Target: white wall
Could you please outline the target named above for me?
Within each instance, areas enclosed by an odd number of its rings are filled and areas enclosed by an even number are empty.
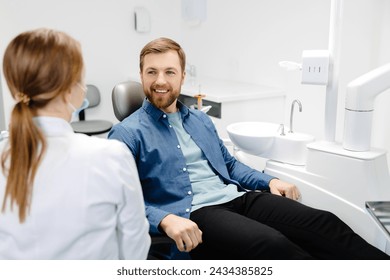
[[[383,147],[390,151],[390,126],[388,121],[390,118],[390,90],[385,91],[387,92],[381,94],[376,100],[375,105],[373,127],[373,139],[372,146]],[[386,63],[390,63],[390,1],[382,0],[383,4],[377,7],[381,16],[377,19],[380,23],[380,28],[378,28],[378,38],[375,44],[376,48],[374,54],[373,62],[375,67]],[[390,164],[390,153],[388,153],[388,161]]]
[[[3,96],[2,91],[2,82],[0,77],[0,131],[6,130],[7,128],[5,121],[5,117],[3,108],[4,108]]]
[[[138,56],[141,49],[148,41],[160,36],[169,36],[179,41],[180,4],[179,0],[79,0],[0,0],[0,54],[2,59],[6,46],[13,37],[23,31],[40,27],[46,27],[58,29],[67,32],[81,42],[87,70],[86,81],[99,87],[102,94],[102,105],[88,111],[87,117],[109,119],[116,122],[111,103],[111,91],[115,84],[127,79],[131,76],[138,76]],[[134,10],[136,6],[146,7],[151,15],[152,32],[145,34],[137,33],[134,29]],[[2,81],[5,106],[6,123],[9,123],[9,115],[12,108],[13,102],[8,90],[5,80]]]
[[[198,74],[219,78],[260,84],[273,85],[284,88],[288,93],[286,101],[288,110],[293,99],[300,99],[303,104],[303,112],[295,116],[295,127],[299,130],[305,130],[316,135],[316,137],[322,138],[322,128],[317,126],[317,123],[322,123],[324,92],[324,88],[305,86],[300,86],[300,73],[287,72],[279,67],[279,61],[288,60],[300,62],[302,51],[306,49],[327,49],[330,6],[330,1],[326,0],[275,0],[271,1],[261,0],[208,0],[207,20],[198,27],[189,27],[183,24],[182,31],[186,43],[190,46],[197,46],[191,49],[191,57],[188,62],[197,66]],[[285,123],[288,123],[289,112],[285,112]],[[306,123],[305,119],[314,119],[318,122]]]
[[[0,55],[2,56],[6,44],[18,33],[27,29],[43,26],[64,30],[79,40],[82,44],[87,67],[87,80],[100,88],[103,94],[103,104],[88,116],[110,119],[116,121],[111,108],[111,89],[116,83],[129,77],[138,75],[138,54],[143,45],[156,37],[167,36],[179,41],[186,51],[189,63],[196,65],[199,76],[208,76],[223,79],[278,86],[283,88],[287,91],[285,121],[288,124],[290,105],[293,99],[301,99],[303,106],[303,113],[296,112],[294,118],[294,128],[299,131],[313,134],[318,139],[323,139],[325,86],[300,85],[300,72],[288,72],[278,67],[278,61],[287,60],[300,62],[302,51],[306,49],[328,49],[330,0],[207,0],[207,20],[195,26],[181,19],[181,0],[34,0],[0,0]],[[336,141],[341,141],[343,128],[345,89],[347,83],[368,71],[390,61],[390,0],[344,0],[342,44],[340,66],[340,85]],[[390,128],[385,122],[389,117],[390,94],[381,94],[376,103],[373,133],[373,145],[390,150]],[[151,33],[141,34],[134,31],[133,12],[135,6],[143,6],[149,10],[151,17]],[[6,123],[12,103],[3,79]]]
[[[342,139],[344,116],[345,90],[347,85],[350,81],[371,70],[385,64],[390,63],[390,1],[386,0],[360,0],[356,1],[350,0],[346,0],[345,4],[342,49],[341,62],[338,128],[338,138],[340,142]],[[388,121],[390,118],[390,112],[388,109],[390,105],[390,89],[379,95],[375,102],[371,145],[375,147],[383,148],[390,152],[390,126]],[[387,154],[388,163],[390,163],[390,153]]]
[[[301,52],[306,49],[327,49],[329,36],[330,0],[275,0],[271,1],[259,0],[208,0],[207,20],[198,26],[191,26],[182,23],[183,42],[191,49],[189,63],[197,65],[198,75],[202,75],[225,79],[279,86],[287,91],[285,121],[289,121],[291,100],[300,99],[303,105],[303,113],[295,112],[294,125],[296,130],[313,134],[318,139],[324,139],[325,86],[301,85],[301,72],[288,72],[279,68],[278,62],[282,60],[301,61]],[[367,72],[390,61],[390,0],[343,0],[343,15],[339,81],[339,98],[336,132],[336,141],[341,142],[343,136],[345,95],[347,83]],[[384,93],[377,98],[373,123],[372,145],[390,150],[390,127],[386,122],[390,117],[390,94]]]

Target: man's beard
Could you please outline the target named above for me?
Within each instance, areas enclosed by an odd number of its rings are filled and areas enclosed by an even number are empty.
[[[153,88],[149,88],[149,90],[144,92],[148,100],[156,107],[163,110],[167,108],[175,102],[175,101],[179,96],[180,89],[179,91],[174,91],[170,88],[168,92],[164,94],[160,95],[161,94],[156,94]]]

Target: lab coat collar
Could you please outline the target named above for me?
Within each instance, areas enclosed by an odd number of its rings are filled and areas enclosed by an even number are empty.
[[[73,133],[74,133],[70,123],[65,120],[61,118],[56,117],[40,116],[38,117],[34,117],[33,120],[37,126],[41,129],[46,136],[62,136],[66,134]]]

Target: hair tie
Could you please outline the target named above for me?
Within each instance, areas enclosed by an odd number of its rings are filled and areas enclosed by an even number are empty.
[[[23,93],[19,93],[18,96],[19,102],[21,102],[28,106],[30,102],[30,97],[27,95]]]

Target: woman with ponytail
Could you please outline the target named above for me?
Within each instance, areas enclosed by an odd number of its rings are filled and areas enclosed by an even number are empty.
[[[38,29],[20,34],[11,41],[5,51],[3,61],[3,72],[12,96],[16,102],[12,111],[9,127],[9,138],[0,142],[1,169],[0,176],[0,259],[146,259],[150,243],[149,228],[145,215],[142,193],[134,161],[126,146],[121,142],[74,133],[69,123],[73,114],[81,105],[85,99],[84,66],[80,44],[70,36],[62,32],[48,29]]]

